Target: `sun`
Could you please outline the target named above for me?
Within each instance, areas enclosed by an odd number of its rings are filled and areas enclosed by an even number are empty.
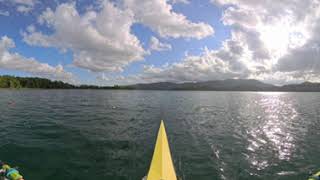
[[[274,50],[283,51],[288,47],[289,43],[290,30],[286,27],[276,26],[267,26],[266,28],[265,26],[261,32],[261,38],[264,43],[269,50]]]
[[[271,53],[273,57],[271,58],[275,60],[275,61],[286,54],[290,49],[292,49],[300,47],[306,42],[308,38],[308,34],[306,30],[305,24],[297,24],[291,23],[291,21],[287,19],[282,20],[276,23],[268,24],[263,24],[257,27],[260,33],[260,38],[263,42],[265,46]]]

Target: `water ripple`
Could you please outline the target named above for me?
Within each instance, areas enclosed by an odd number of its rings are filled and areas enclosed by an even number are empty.
[[[292,180],[305,179],[310,171],[319,168],[320,148],[319,140],[320,132],[320,93],[269,93],[237,92],[141,91],[55,90],[24,90],[20,91],[0,90],[0,123],[1,127],[0,152],[0,159],[18,165],[27,179],[40,180],[52,177],[59,179],[140,179],[146,175],[151,158],[158,127],[160,120],[164,119],[166,123],[168,136],[177,173],[185,180],[240,179],[288,179]]]

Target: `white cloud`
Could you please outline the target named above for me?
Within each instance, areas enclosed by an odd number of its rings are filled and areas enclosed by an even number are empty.
[[[12,5],[16,6],[17,13],[18,12],[23,13],[25,14],[31,12],[34,8],[35,6],[38,2],[38,0],[4,0],[2,1],[7,2],[11,4]]]
[[[299,0],[282,0],[278,1],[268,0],[264,1],[230,0],[214,0],[213,3],[223,8],[222,22],[231,28],[231,37],[223,42],[222,47],[217,50],[204,50],[203,54],[199,56],[195,56],[189,55],[184,59],[179,62],[160,67],[147,66],[140,74],[126,77],[122,76],[114,78],[108,77],[109,81],[117,81],[125,83],[169,81],[177,82],[192,81],[199,81],[232,78],[253,78],[273,83],[279,84],[309,80],[313,81],[320,80],[320,63],[319,59],[320,55],[320,2],[312,0],[301,1]]]
[[[7,11],[4,11],[0,10],[0,16],[9,16],[11,14]]]
[[[37,2],[39,0],[11,0],[9,1],[16,4],[20,4],[33,7]]]
[[[184,4],[188,4],[191,2],[188,0],[170,0],[171,3],[174,4],[180,3]]]
[[[141,83],[162,82],[166,81],[173,82],[179,82],[202,81],[211,80],[215,79],[236,78],[244,78],[248,77],[248,69],[244,65],[237,53],[237,51],[243,51],[236,49],[242,47],[234,47],[237,45],[231,44],[234,42],[229,42],[219,50],[209,50],[205,48],[202,54],[198,56],[194,56],[190,55],[186,57],[180,62],[175,63],[171,64],[166,64],[161,67],[148,66],[144,66],[144,69],[142,73],[136,75],[109,77],[104,74],[98,79],[102,79],[106,81],[110,84],[126,84]],[[231,53],[227,50],[231,50],[228,48],[234,48]],[[228,58],[228,61],[223,60]]]
[[[167,65],[159,68],[151,66],[145,66],[143,74],[141,78],[144,80],[154,82],[164,81],[177,82],[200,81],[212,80],[213,79],[232,78],[241,76],[245,77],[247,70],[242,66],[241,62],[237,62],[225,61],[220,58],[221,56],[220,51],[211,51],[206,49],[202,55],[196,56],[189,56],[184,59],[180,62],[171,65]]]
[[[214,29],[208,24],[202,22],[196,23],[189,21],[184,15],[176,13],[172,10],[172,6],[165,0],[124,0],[124,7],[128,9],[133,12],[136,21],[141,23],[149,27],[154,31],[158,32],[160,36],[164,37],[183,38],[192,38],[201,39],[210,36],[214,34]]]
[[[268,76],[273,77],[277,73],[287,77],[281,77],[282,80],[292,81],[303,78],[313,78],[307,75],[311,72],[315,73],[315,69],[320,75],[320,69],[316,68],[316,58],[319,54],[311,47],[320,42],[320,41],[315,42],[315,39],[319,39],[319,35],[314,29],[320,25],[320,2],[312,0],[301,1],[297,0],[286,0],[274,1],[270,0],[262,1],[232,0],[212,0],[214,4],[225,8],[223,15],[222,20],[225,25],[229,25],[232,29],[232,40],[236,41],[246,47],[251,51],[252,56],[247,59],[246,66],[254,64],[254,68],[250,68],[250,76],[259,79],[276,79],[274,78],[265,78]]]
[[[281,71],[285,72],[302,71],[300,72],[307,71],[309,74],[310,72],[319,73],[320,69],[320,58],[319,60],[320,54],[320,43],[316,43],[318,44],[313,44],[312,46],[308,44],[302,48],[298,48],[292,51],[288,54],[282,57],[277,65],[278,70]]]
[[[59,80],[67,82],[74,82],[73,76],[71,72],[67,72],[64,70],[62,65],[52,66],[48,65],[50,64],[42,63],[38,62],[36,59],[32,58],[28,58],[24,57],[17,53],[13,53],[9,51],[10,49],[15,47],[15,44],[12,39],[8,38],[7,36],[3,36],[0,40],[0,68],[12,70],[17,70],[33,74],[39,76],[56,80]]]
[[[29,13],[32,9],[32,7],[28,6],[20,5],[17,7],[17,11],[21,13]]]
[[[79,14],[74,3],[66,3],[58,5],[55,11],[49,8],[41,14],[37,21],[42,25],[44,25],[53,30],[53,34],[45,34],[37,30],[32,26],[22,33],[24,41],[31,45],[47,47],[56,47],[64,51],[69,50],[73,52],[73,62],[76,66],[96,72],[107,71],[112,72],[122,71],[124,67],[133,62],[141,60],[149,53],[143,49],[138,38],[131,32],[131,28],[134,23],[141,23],[149,27],[164,37],[172,37],[176,38],[183,37],[200,39],[213,34],[213,29],[210,25],[203,23],[194,23],[188,20],[184,15],[173,12],[171,5],[165,0],[146,0],[142,1],[130,0],[126,0],[115,4],[108,1],[101,1],[101,6],[100,10],[92,10],[96,8],[90,8],[83,14]],[[153,50],[167,50],[171,49],[171,45],[162,43],[153,38],[151,41]]]
[[[177,63],[160,67],[147,66],[142,73],[128,78],[137,81],[188,81],[248,77],[252,77],[268,81],[283,82],[305,79],[316,79],[320,74],[319,56],[320,38],[320,0],[281,0],[277,1],[271,0],[260,1],[250,0],[210,0],[216,5],[221,7],[223,11],[221,20],[223,24],[231,28],[231,37],[222,42],[222,46],[216,50],[204,50],[202,55],[196,56],[189,55]],[[121,71],[132,62],[143,60],[149,52],[143,49],[139,40],[131,31],[132,24],[140,23],[148,27],[162,38],[193,38],[200,39],[214,35],[214,30],[209,24],[202,22],[193,22],[184,15],[173,11],[172,3],[188,3],[188,0],[122,0],[118,1],[98,0],[100,1],[83,13],[78,12],[74,3],[59,4],[55,10],[47,9],[38,19],[39,23],[48,27],[54,33],[46,34],[38,30],[33,25],[29,26],[23,34],[24,41],[31,45],[50,47],[56,47],[64,51],[72,51],[74,65],[96,72],[110,72]],[[17,11],[26,13],[33,10],[38,1],[34,0],[10,0],[13,4],[17,5]],[[171,45],[161,42],[156,37],[151,37],[149,45],[150,50],[161,51],[172,49]],[[8,11],[0,11],[0,15],[9,15]],[[22,59],[28,59],[17,55]],[[5,2],[9,0],[0,0]]]
[[[297,76],[311,77],[315,76],[320,77],[320,63],[319,59],[320,55],[320,37],[319,33],[320,29],[320,8],[314,15],[315,19],[312,18],[313,22],[309,25],[310,31],[311,29],[310,37],[303,46],[296,47],[291,49],[287,54],[280,58],[275,68],[277,70],[283,72],[288,72],[292,73]],[[318,5],[320,6],[320,2]]]
[[[126,10],[121,10],[109,2],[105,2],[104,7],[99,14],[93,11],[89,11],[82,15],[79,14],[75,7],[75,4],[62,4],[57,7],[55,11],[48,9],[39,17],[39,22],[46,25],[54,30],[53,34],[47,35],[36,31],[34,28],[23,33],[24,41],[31,45],[38,45],[46,47],[57,47],[63,50],[71,50],[74,54],[73,59],[76,66],[98,72],[99,71],[122,71],[123,67],[132,62],[142,60],[145,52],[136,36],[130,33],[131,27],[134,21],[132,13]]]
[[[165,51],[173,49],[171,48],[173,47],[169,44],[163,43],[159,41],[160,40],[155,37],[153,35],[150,40],[150,50],[159,51]]]

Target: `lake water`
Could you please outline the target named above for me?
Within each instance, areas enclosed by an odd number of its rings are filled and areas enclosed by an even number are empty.
[[[173,158],[177,174],[185,180],[217,180],[224,179],[233,180],[244,179],[257,180],[264,179],[273,180],[277,179],[300,180],[307,179],[308,173],[320,169],[320,93],[234,92],[186,91],[147,91],[75,90],[0,90],[0,159],[18,167],[27,180],[86,180],[90,179],[109,180],[139,180],[147,174],[152,155],[158,128],[161,118],[165,121]]]

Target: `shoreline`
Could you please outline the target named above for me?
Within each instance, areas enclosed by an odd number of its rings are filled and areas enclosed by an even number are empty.
[[[88,89],[82,88],[0,88],[0,92],[2,90],[11,90],[15,91],[22,90],[104,90],[123,91],[195,91],[193,92],[202,91],[223,92],[320,92],[320,90],[318,91],[307,91],[281,90],[208,90],[202,89],[204,90],[198,89],[200,90],[181,89],[117,89],[91,88],[86,88]]]

